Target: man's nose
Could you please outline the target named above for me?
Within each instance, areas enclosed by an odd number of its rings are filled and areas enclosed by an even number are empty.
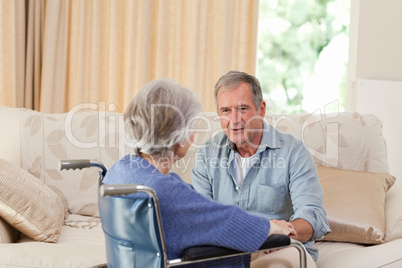
[[[240,123],[241,121],[241,117],[240,112],[236,111],[235,111],[231,114],[231,118],[230,118],[232,122],[232,124],[235,124],[233,125]]]

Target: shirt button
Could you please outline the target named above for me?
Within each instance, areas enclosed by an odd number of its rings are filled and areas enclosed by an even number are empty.
[[[239,191],[239,187],[237,185],[235,189],[237,190],[235,191]]]

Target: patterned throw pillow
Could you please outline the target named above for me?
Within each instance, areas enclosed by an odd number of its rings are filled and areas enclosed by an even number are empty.
[[[27,236],[37,241],[52,242],[56,242],[60,234],[60,230],[62,225],[67,211],[60,197],[42,182],[23,169],[5,160],[0,159],[0,217],[7,222],[13,227],[23,233]]]

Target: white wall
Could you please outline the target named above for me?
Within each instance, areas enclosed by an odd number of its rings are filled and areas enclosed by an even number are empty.
[[[356,73],[357,78],[384,80],[397,80],[402,81],[402,0],[360,0],[359,7],[358,30]]]
[[[395,99],[395,96],[402,95],[394,90],[402,90],[401,86],[393,87],[394,91],[393,95],[389,94],[387,90],[381,86],[377,87],[378,92],[369,96],[369,91],[364,96],[364,88],[372,90],[372,86],[366,87],[362,86],[358,89],[363,91],[356,95],[356,91],[358,86],[357,79],[402,81],[402,0],[352,0],[357,16],[354,21],[355,25],[355,38],[352,42],[352,52],[355,46],[354,64],[350,65],[353,69],[348,72],[353,75],[349,79],[354,86],[349,92],[352,100],[349,99],[351,109],[356,109],[356,102],[358,107],[365,107],[361,112],[368,113],[372,113],[383,118],[383,130],[388,148],[394,148],[388,152],[389,163],[393,163],[390,173],[402,179],[402,162],[399,163],[401,157],[400,152],[402,148],[395,148],[402,146],[398,142],[399,137],[402,136],[402,106],[401,99]],[[386,133],[399,133],[393,138]],[[359,98],[363,93],[364,97]],[[371,104],[376,102],[376,106]]]

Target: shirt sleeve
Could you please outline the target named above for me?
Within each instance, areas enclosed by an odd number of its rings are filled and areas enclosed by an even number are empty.
[[[291,221],[299,218],[305,220],[310,223],[314,231],[312,241],[321,238],[330,232],[329,225],[326,216],[326,212],[323,205],[323,193],[318,176],[315,164],[310,154],[304,144],[300,143],[293,151],[290,165],[289,174],[290,181],[289,186],[290,194],[292,201],[294,213],[290,219]]]
[[[192,184],[196,191],[206,197],[213,198],[212,185],[212,179],[208,175],[207,161],[206,156],[205,147],[202,148],[201,147],[197,153],[196,153],[194,165],[192,171]]]

